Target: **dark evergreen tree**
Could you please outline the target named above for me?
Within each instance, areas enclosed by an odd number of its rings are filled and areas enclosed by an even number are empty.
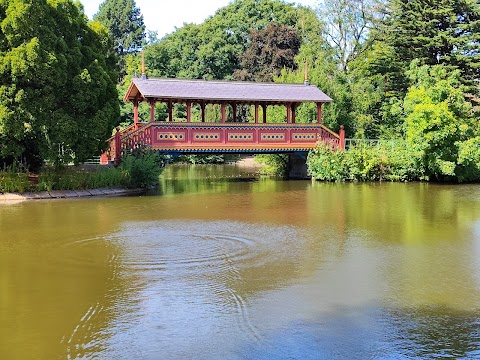
[[[397,72],[396,80],[403,75],[412,60],[419,59],[419,65],[433,65],[442,64],[452,69],[459,69],[466,84],[472,85],[480,79],[480,3],[476,0],[390,0],[389,6],[390,12],[381,31],[382,37],[389,51],[385,60],[389,63],[387,71]],[[390,81],[391,86],[399,86],[402,92],[406,91],[407,82]],[[398,69],[403,73],[398,76]]]

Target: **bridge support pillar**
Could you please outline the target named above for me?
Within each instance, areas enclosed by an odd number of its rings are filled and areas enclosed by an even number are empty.
[[[309,176],[307,174],[307,170],[306,159],[307,153],[294,153],[288,155],[288,179],[309,179]]]

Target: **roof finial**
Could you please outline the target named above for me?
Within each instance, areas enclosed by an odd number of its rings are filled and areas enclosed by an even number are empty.
[[[308,74],[308,62],[306,58],[304,58],[305,65],[305,69],[304,84],[305,86],[309,86],[310,84],[309,85]]]
[[[146,73],[145,64],[145,60],[144,51],[142,51],[142,73],[141,77],[144,81],[147,78]]]

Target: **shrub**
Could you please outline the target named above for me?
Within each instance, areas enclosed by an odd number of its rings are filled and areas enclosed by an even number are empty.
[[[406,141],[400,141],[390,142],[386,141],[374,146],[362,144],[351,147],[345,151],[339,151],[335,150],[330,146],[320,143],[317,148],[310,152],[307,160],[308,172],[314,179],[325,181],[403,181],[426,180],[425,171],[421,161],[423,153],[416,148],[407,146]]]
[[[308,174],[317,180],[328,181],[344,181],[348,179],[348,173],[346,163],[344,157],[345,153],[335,150],[330,146],[323,143],[319,143],[316,149],[312,150],[309,154],[307,160]]]
[[[13,192],[18,192],[22,193],[26,191],[30,188],[30,184],[26,173],[16,173],[8,171],[0,172],[0,193]]]
[[[138,149],[133,152],[124,156],[119,168],[126,180],[125,186],[131,188],[146,188],[158,184],[159,178],[160,175],[164,166],[164,158],[160,156],[157,152],[140,149]]]
[[[480,181],[480,136],[468,140],[456,143],[459,147],[458,158],[458,164],[457,168],[458,178],[460,182]]]

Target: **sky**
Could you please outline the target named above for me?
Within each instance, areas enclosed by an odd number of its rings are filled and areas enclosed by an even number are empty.
[[[173,32],[177,28],[181,27],[185,23],[202,23],[205,19],[214,14],[216,10],[229,4],[231,0],[136,0],[136,4],[140,9],[144,17],[144,20],[147,30],[158,31],[159,38],[163,37],[165,34]],[[98,10],[100,4],[104,0],[80,0],[84,7],[86,15],[91,19]],[[318,0],[291,0],[294,2],[308,6],[313,6]]]

